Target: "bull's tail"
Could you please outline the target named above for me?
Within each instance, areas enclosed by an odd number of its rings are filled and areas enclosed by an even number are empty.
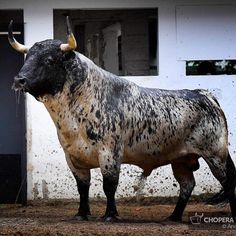
[[[226,188],[224,189],[222,188],[219,192],[212,197],[206,200],[206,203],[212,205],[221,203],[228,202],[229,197],[232,193],[232,191],[235,192],[236,182],[236,169],[231,157],[230,154],[228,154],[226,164],[226,174],[227,178],[226,183],[227,181]]]
[[[225,193],[224,189],[222,188],[220,191],[211,197],[207,199],[206,199],[205,203],[210,205],[214,205],[226,202],[228,202],[228,198]]]
[[[202,90],[198,90],[199,92],[200,93],[206,96],[211,102],[219,107],[220,107],[220,105],[217,99],[212,93],[213,92],[209,92],[211,91],[200,89]]]

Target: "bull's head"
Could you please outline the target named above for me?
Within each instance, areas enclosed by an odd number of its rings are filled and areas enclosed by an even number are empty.
[[[25,62],[18,75],[14,79],[13,89],[19,91],[28,92],[37,98],[46,94],[54,94],[62,90],[65,82],[68,77],[68,73],[66,72],[66,68],[69,62],[75,57],[75,53],[73,51],[76,47],[76,41],[72,32],[68,16],[66,20],[67,24],[68,41],[65,45],[59,40],[47,40],[40,42],[36,43],[30,48],[17,42],[13,35],[12,30],[12,21],[10,22],[9,27],[8,36],[9,42],[13,48],[19,52],[26,54]]]

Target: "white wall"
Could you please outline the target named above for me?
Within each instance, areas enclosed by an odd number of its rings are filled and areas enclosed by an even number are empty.
[[[0,9],[24,9],[25,33],[25,44],[31,46],[34,42],[53,37],[53,9],[90,9],[137,8],[158,7],[158,24],[159,76],[127,78],[145,87],[154,87],[170,89],[187,88],[207,88],[213,91],[216,95],[226,114],[229,125],[229,130],[230,152],[235,162],[236,154],[236,94],[235,90],[236,76],[217,76],[199,77],[185,76],[185,55],[181,54],[176,27],[183,27],[178,24],[182,22],[177,13],[184,11],[188,5],[200,5],[210,9],[212,5],[224,6],[228,4],[233,5],[234,1],[224,0],[220,1],[206,0],[191,1],[183,0],[168,0],[164,1],[158,0],[103,0],[99,1],[85,0],[49,1],[43,0],[39,1],[21,0],[16,1],[12,0],[0,1]],[[38,197],[63,198],[78,197],[74,180],[66,164],[63,152],[58,142],[54,125],[51,120],[43,105],[34,100],[29,94],[27,97],[27,149],[28,185],[28,199],[33,199]],[[172,176],[172,173],[169,167],[162,167],[153,172],[149,178],[145,186],[145,191],[146,195],[176,195],[179,189],[173,186],[175,182]],[[126,165],[122,169],[119,188],[117,192],[117,197],[132,196],[134,192],[132,187],[135,183],[135,179],[140,173],[140,169]],[[195,174],[197,182],[194,192],[196,194],[208,191],[215,191],[219,189],[219,185],[209,172],[209,170],[204,162],[201,167]],[[92,197],[103,196],[101,177],[99,170],[94,170],[90,196]],[[197,48],[191,48],[193,54],[197,55],[202,52]],[[222,32],[225,28],[221,27],[217,28],[217,32]],[[208,47],[205,46],[202,50],[207,51]],[[231,22],[233,27],[235,28],[235,22]],[[185,28],[177,28],[183,30]],[[221,37],[221,33],[217,35]]]
[[[177,45],[177,60],[212,60],[227,59],[236,58],[236,44],[234,43],[236,36],[235,24],[236,20],[236,5],[210,5],[206,6],[202,5],[196,6],[180,6],[176,7]]]

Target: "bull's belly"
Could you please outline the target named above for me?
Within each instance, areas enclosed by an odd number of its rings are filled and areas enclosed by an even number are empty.
[[[170,164],[174,162],[180,158],[185,156],[188,152],[184,147],[173,148],[173,149],[164,150],[160,153],[156,150],[154,149],[150,151],[150,150],[141,149],[137,148],[131,148],[127,147],[124,152],[123,163],[132,164],[136,165],[143,169],[148,174],[150,174],[152,170],[158,167]]]
[[[149,150],[143,148],[138,146],[132,148],[124,146],[123,156],[120,157],[123,164],[130,164],[137,165],[145,171],[150,171],[158,167],[172,163],[174,161],[180,157],[185,156],[188,152],[186,148],[182,147],[166,149],[159,153],[157,149],[154,148]],[[73,143],[69,145],[68,143],[64,143],[63,147],[66,154],[70,156],[71,161],[73,165],[76,169],[85,168],[90,168],[88,169],[96,168],[100,167],[99,162],[99,157],[100,149],[103,149],[103,146],[94,146],[87,144],[82,144],[80,139],[79,143]]]
[[[135,144],[131,147],[125,143],[124,144],[123,156],[120,157],[123,163],[131,164],[136,165],[143,169],[144,171],[149,172],[158,167],[172,163],[176,159],[183,156],[187,153],[186,147],[178,144],[172,143],[169,148],[165,148],[160,151],[160,148],[150,144],[150,148],[145,148],[147,144],[146,142],[144,143]],[[68,139],[67,136],[59,134],[59,139],[62,146],[67,156],[75,169],[87,168],[91,169],[100,167],[99,160],[99,156],[102,150],[108,148],[105,143],[98,143],[94,144],[91,140],[85,139],[81,136],[76,138],[69,138],[73,135],[68,135]]]
[[[168,155],[163,155],[152,153],[151,155],[149,152],[141,151],[138,149],[133,150],[124,148],[124,151],[123,156],[120,157],[122,161],[123,164],[130,164],[138,166],[144,170],[145,171],[150,171],[160,166],[166,165],[176,158],[176,153],[174,154],[168,153]],[[66,154],[70,159],[74,167],[74,168],[78,169],[83,168],[87,168],[91,169],[100,167],[99,160],[99,148],[91,147],[85,148],[85,146],[71,145],[64,147],[63,147]]]

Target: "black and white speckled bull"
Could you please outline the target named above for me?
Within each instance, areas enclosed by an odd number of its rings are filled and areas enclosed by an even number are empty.
[[[149,176],[153,169],[164,165],[171,164],[174,175],[180,186],[179,199],[170,219],[177,221],[181,219],[185,207],[195,185],[193,172],[199,168],[198,158],[203,157],[209,166],[213,174],[223,187],[229,199],[232,215],[236,218],[236,203],[234,191],[236,183],[236,171],[228,150],[228,144],[227,123],[223,112],[215,98],[208,92],[204,90],[180,90],[176,91],[144,88],[103,70],[87,58],[74,50],[77,46],[67,18],[68,36],[68,42],[64,44],[58,40],[48,40],[36,43],[29,49],[16,41],[12,34],[12,22],[9,26],[9,42],[17,50],[27,54],[24,65],[14,80],[14,89],[19,91],[28,92],[45,105],[55,124],[60,142],[64,150],[68,164],[75,177],[80,195],[80,205],[76,218],[82,220],[87,220],[90,213],[88,197],[90,182],[90,169],[100,167],[103,178],[103,187],[107,200],[107,205],[104,220],[109,221],[115,220],[118,214],[115,203],[115,194],[118,184],[120,168],[122,163],[134,164],[142,168],[145,176]]]

